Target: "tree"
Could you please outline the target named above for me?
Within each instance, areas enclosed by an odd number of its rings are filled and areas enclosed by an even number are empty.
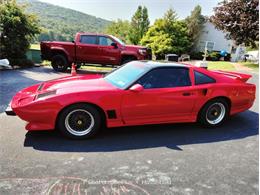
[[[110,25],[109,24],[105,30],[105,33],[113,35],[119,38],[125,42],[126,43],[131,43],[129,39],[129,36],[128,36],[130,28],[130,24],[129,21],[125,20],[122,20],[118,19],[117,21],[113,21]]]
[[[255,42],[259,40],[259,15],[258,0],[223,0],[218,6],[214,8],[214,15],[210,19],[212,23],[216,26],[216,28],[227,32],[227,38],[232,39],[238,44],[242,44],[243,43],[247,46],[255,46]]]
[[[201,10],[201,6],[197,5],[192,11],[190,16],[188,16],[185,20],[187,24],[188,29],[188,33],[190,37],[191,41],[191,48],[194,49],[194,47],[196,44],[199,38],[201,32],[203,28],[203,24],[205,23],[205,19],[203,15],[202,17]]]
[[[150,22],[149,23],[148,11],[146,7],[138,6],[138,8],[134,15],[133,16],[131,22],[131,28],[129,33],[129,37],[130,41],[134,44],[139,44],[140,41],[145,34],[148,30]]]
[[[30,43],[33,39],[36,34],[40,33],[40,28],[39,28],[37,20],[34,15],[29,14],[25,14],[23,7],[17,5],[16,1],[9,1],[0,5],[0,25],[2,28],[2,32],[0,38],[0,49],[1,53],[0,54],[0,58],[8,58],[11,62],[20,59],[25,59],[26,57],[25,55],[27,50],[29,49]]]
[[[141,44],[146,46],[152,49],[153,54],[155,55],[157,59],[161,59],[164,58],[165,54],[170,53],[181,54],[188,51],[188,50],[190,46],[190,41],[189,39],[187,26],[185,22],[177,20],[177,15],[174,10],[170,9],[165,13],[165,14],[163,18],[159,19],[156,20],[153,26],[151,26],[145,36],[141,39]]]

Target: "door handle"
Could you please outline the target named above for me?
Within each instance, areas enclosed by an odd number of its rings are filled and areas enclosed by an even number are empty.
[[[193,94],[189,92],[185,92],[181,95],[185,96],[189,96]]]

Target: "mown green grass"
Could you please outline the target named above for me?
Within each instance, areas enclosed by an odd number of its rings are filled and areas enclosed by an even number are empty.
[[[213,61],[209,61],[208,64],[208,69],[211,70],[235,70],[234,66],[229,62],[220,61],[214,62]],[[98,71],[111,71],[114,69],[111,67],[105,67],[94,65],[84,65],[79,68],[83,70]],[[41,64],[48,66],[52,65],[51,64],[51,62],[49,61],[45,61]]]
[[[93,66],[89,65],[91,66],[81,66],[80,70],[81,69],[85,70],[98,71],[104,71],[109,72],[107,71],[111,71],[114,69],[111,67],[105,67]]]
[[[259,64],[255,64],[251,62],[240,62],[238,63],[249,68],[253,70],[254,71],[259,72]]]
[[[233,71],[231,70],[236,70],[234,66],[229,62],[223,61],[208,61],[208,69],[211,70],[229,70]]]
[[[208,69],[213,70],[232,70],[230,71],[236,70],[234,66],[233,66],[231,62],[220,61],[212,62],[214,61],[209,61],[208,64]],[[251,69],[255,72],[259,72],[259,64],[255,64],[251,62],[237,62],[240,64]]]
[[[78,70],[84,70],[98,72],[109,72],[113,70],[113,68],[111,67],[105,67],[94,65],[82,65],[80,69]],[[50,61],[46,61],[46,60],[41,63],[43,66],[51,66],[51,62]]]

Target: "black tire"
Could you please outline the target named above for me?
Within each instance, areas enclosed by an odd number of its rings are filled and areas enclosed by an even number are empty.
[[[90,105],[84,104],[74,104],[64,109],[59,115],[57,121],[57,127],[60,132],[65,136],[69,138],[76,139],[84,139],[89,138],[95,135],[100,129],[102,125],[102,122],[101,115],[98,110],[94,107]]]
[[[226,100],[222,98],[218,98],[211,100],[204,105],[200,111],[198,115],[198,122],[204,126],[207,127],[216,127],[222,125],[225,121],[228,118],[230,109],[228,104]]]
[[[136,58],[129,56],[130,57],[126,57],[122,59],[121,65],[128,63],[128,62],[136,60]]]
[[[54,70],[60,72],[65,72],[68,68],[68,62],[65,56],[63,55],[57,54],[59,55],[56,55],[52,57],[52,61],[51,64]]]

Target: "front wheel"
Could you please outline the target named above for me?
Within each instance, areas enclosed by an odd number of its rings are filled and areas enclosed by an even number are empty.
[[[96,134],[101,127],[101,118],[100,114],[97,110],[97,109],[90,105],[82,104],[75,104],[77,105],[72,105],[67,108],[64,109],[59,116],[57,123],[57,126],[61,133],[67,137],[74,139],[83,139],[91,137]]]
[[[207,127],[215,127],[220,125],[225,121],[229,114],[229,107],[227,103],[224,99],[216,99],[211,101],[210,101],[204,105],[199,114],[199,118],[198,119],[201,124]]]

